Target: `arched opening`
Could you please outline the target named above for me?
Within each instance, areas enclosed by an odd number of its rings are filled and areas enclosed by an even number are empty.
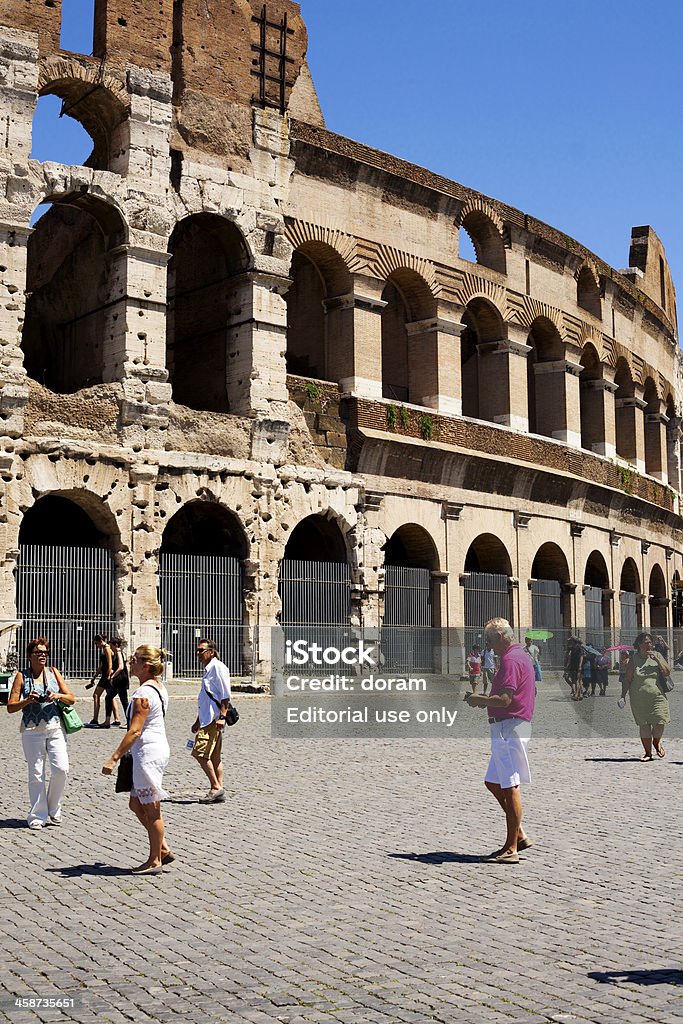
[[[540,547],[532,563],[530,587],[531,585],[532,627],[549,631],[554,635],[543,642],[544,656],[540,657],[543,664],[562,665],[564,644],[563,630],[570,630],[572,625],[570,593],[568,585],[570,580],[567,559],[560,547],[552,542],[547,542]]]
[[[244,532],[236,514],[216,502],[193,501],[186,504],[170,519],[163,532],[159,560],[159,602],[161,607],[162,643],[173,654],[174,675],[194,676],[198,670],[195,648],[198,636],[205,636],[216,641],[222,658],[234,674],[242,674],[246,638],[244,634],[243,563],[249,549]]]
[[[430,534],[420,525],[406,524],[395,531],[385,545],[385,596],[382,639],[382,651],[390,667],[432,672],[434,667],[432,628],[441,626],[440,593],[434,585],[432,573],[438,569],[438,554]]]
[[[659,565],[654,565],[650,573],[648,593],[650,608],[650,624],[653,629],[666,629],[668,625],[668,616],[667,609],[669,603],[666,592],[666,586],[664,574]]]
[[[93,49],[95,0],[61,0],[61,17],[60,48],[64,51],[68,51],[85,55],[92,55]]]
[[[194,214],[179,222],[172,233],[169,246],[171,257],[168,270],[167,364],[175,402],[199,411],[229,412],[229,363],[240,326],[230,327],[230,320],[240,321],[241,300],[239,279],[248,266],[248,253],[241,234],[234,224],[216,214]]]
[[[664,467],[664,436],[661,404],[654,380],[650,376],[645,380],[643,398],[645,405],[644,412],[644,421],[645,473],[660,478]]]
[[[483,639],[483,627],[488,620],[494,617],[504,617],[513,625],[513,607],[510,581],[512,566],[508,551],[498,537],[491,534],[482,534],[474,540],[467,551],[462,581],[464,589],[465,643],[468,649],[475,643],[481,644]]]
[[[353,310],[340,300],[352,293],[352,278],[339,253],[326,244],[309,241],[293,253],[291,272],[292,283],[286,295],[287,315],[287,347],[286,360],[288,373],[336,383],[352,374],[351,349],[353,334]]]
[[[602,379],[601,363],[597,351],[593,345],[589,343],[584,346],[581,358],[580,397],[581,447],[589,451],[604,451],[605,439],[605,425],[603,415],[603,404],[596,400],[596,382]]]
[[[311,515],[297,525],[290,536],[280,568],[279,592],[281,601],[281,622],[286,638],[326,639],[332,644],[339,643],[340,633],[348,628],[351,610],[351,581],[346,542],[337,521],[323,515]]]
[[[432,320],[436,313],[436,303],[426,283],[419,275],[404,268],[391,275],[382,293],[382,300],[385,304],[381,314],[382,336],[382,396],[395,401],[423,405],[428,395],[433,395],[437,392],[438,368],[436,364],[436,353],[425,337],[429,331],[423,321]]]
[[[584,586],[586,637],[588,643],[600,648],[610,645],[611,639],[610,631],[611,623],[611,599],[614,593],[609,587],[609,576],[605,559],[599,551],[592,551],[586,563],[584,578]]]
[[[529,432],[550,437],[566,431],[566,404],[564,400],[564,343],[555,325],[545,317],[539,317],[532,323],[527,342],[531,350],[527,356],[527,383]],[[558,373],[557,364],[562,362]]]
[[[620,642],[628,643],[633,640],[642,627],[642,602],[638,600],[640,593],[640,576],[636,563],[633,558],[626,558],[621,572],[619,593],[621,616]]]
[[[465,327],[461,335],[461,379],[463,416],[481,419],[493,419],[493,410],[482,369],[483,357],[480,348],[488,343],[499,342],[505,335],[501,316],[497,309],[484,298],[474,298],[468,305],[462,318]]]
[[[592,271],[587,266],[583,266],[577,278],[577,305],[598,319],[601,319],[601,301],[599,285]]]
[[[30,158],[42,162],[55,162],[68,166],[85,165],[93,151],[95,141],[79,121],[63,113],[65,105],[56,95],[45,95],[38,98],[32,124],[32,145]]]
[[[470,239],[470,245],[465,242],[462,249],[459,249],[460,258],[471,260],[473,254],[477,263],[503,274],[506,272],[505,246],[499,229],[483,211],[472,211],[465,216],[460,227],[459,236],[459,243],[464,242],[463,233]]]
[[[620,356],[615,371],[615,383],[617,387],[615,395],[615,418],[616,450],[618,456],[631,463],[635,464],[637,460],[637,434],[636,415],[640,413],[639,403],[635,396],[635,386],[629,365],[624,358]]]
[[[50,656],[54,664],[69,676],[78,678],[91,675],[94,661],[92,639],[97,632],[104,632],[111,636],[116,629],[115,592],[115,564],[111,547],[115,525],[104,520],[101,503],[92,495],[51,494],[41,498],[24,514],[19,533],[19,555],[16,572],[16,595],[17,617],[24,622],[18,642],[21,646],[35,636],[46,635],[50,642]],[[19,647],[20,664],[24,653]]]
[[[683,628],[683,584],[679,572],[675,570],[672,581],[672,621],[674,629],[679,629]],[[675,651],[679,653],[683,652],[683,646],[680,641],[675,646]]]
[[[28,243],[27,260],[27,298],[22,340],[25,368],[30,377],[51,390],[60,393],[70,393],[103,382],[107,355],[107,339],[111,329],[108,315],[112,291],[109,253],[124,241],[124,225],[118,210],[104,201],[86,193],[52,199],[50,208],[37,222]]]

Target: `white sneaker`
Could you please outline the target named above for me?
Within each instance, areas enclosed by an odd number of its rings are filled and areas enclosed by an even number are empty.
[[[57,827],[62,825],[62,821],[61,817],[56,817],[50,816],[49,821],[44,824],[53,826]]]
[[[28,824],[28,828],[32,830],[38,830],[43,828],[44,823],[38,820],[34,820]]]

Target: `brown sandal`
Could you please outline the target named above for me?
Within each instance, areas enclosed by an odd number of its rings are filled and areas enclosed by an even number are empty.
[[[665,751],[660,742],[658,745],[654,745],[655,752],[659,758],[665,758]]]

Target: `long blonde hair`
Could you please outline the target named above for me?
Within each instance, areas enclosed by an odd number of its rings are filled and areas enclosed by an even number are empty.
[[[140,661],[146,664],[149,668],[150,675],[155,678],[162,675],[164,668],[164,662],[168,653],[164,650],[149,644],[144,644],[137,647],[134,653]]]

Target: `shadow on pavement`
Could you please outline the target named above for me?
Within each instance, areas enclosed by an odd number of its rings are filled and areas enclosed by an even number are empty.
[[[12,818],[0,820],[0,828],[28,828],[27,824],[26,819],[19,819]]]
[[[46,868],[47,872],[57,873],[66,878],[75,878],[90,875],[104,877],[114,877],[131,875],[130,869],[120,868],[104,864],[100,862],[96,862],[91,864],[86,864],[74,865],[70,867],[64,867]]]
[[[483,859],[483,855],[463,854],[446,851],[438,851],[434,852],[420,854],[412,853],[392,853],[388,855],[390,858],[411,860],[426,864],[440,864],[448,862],[463,863],[480,863]]]
[[[683,985],[683,971],[679,969],[632,969],[634,970],[599,972],[589,972],[587,977],[601,983],[619,984],[625,982],[643,985],[656,985],[660,984]]]
[[[640,756],[635,756],[633,757],[616,757],[612,758],[608,757],[590,757],[584,758],[585,761],[590,762],[622,763],[640,762]]]

